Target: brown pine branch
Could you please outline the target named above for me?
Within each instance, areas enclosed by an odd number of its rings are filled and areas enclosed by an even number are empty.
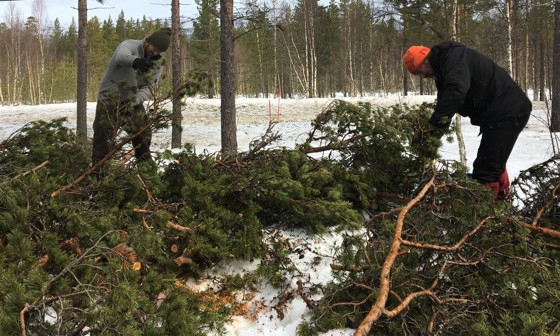
[[[291,290],[288,288],[280,297],[278,302],[273,308],[277,313],[278,316],[280,320],[283,320],[285,316],[284,313],[284,308],[286,304],[289,300],[293,298],[293,294]]]
[[[531,231],[555,238],[560,238],[560,231],[543,227],[537,226],[519,221],[519,222],[523,227],[528,229]]]
[[[309,309],[314,309],[316,305],[316,303],[310,299],[309,298],[304,292],[303,289],[303,285],[301,280],[299,278],[297,281],[297,292],[304,301]]]
[[[358,135],[346,140],[340,142],[336,144],[332,144],[324,146],[316,147],[311,147],[303,150],[307,154],[315,153],[333,150],[338,150],[346,148],[348,145],[365,137],[365,135]]]
[[[556,185],[552,191],[552,192],[551,196],[549,200],[537,213],[531,224],[531,225],[536,227],[538,223],[544,212],[548,210],[553,204],[554,206],[554,202],[556,195],[556,193],[560,187],[560,183]]]
[[[406,298],[402,299],[400,304],[396,307],[390,310],[383,310],[384,315],[390,318],[394,317],[400,314],[403,310],[407,308],[414,299],[423,296],[428,296],[434,301],[438,304],[443,304],[449,302],[456,302],[460,303],[473,302],[479,302],[463,298],[450,298],[440,299],[433,291],[438,285],[440,276],[442,275],[446,268],[449,263],[446,260],[442,265],[439,271],[432,284],[429,288],[425,289],[417,285],[412,285],[419,288],[422,289],[421,290],[408,294]]]
[[[185,232],[189,232],[191,229],[188,227],[182,226],[178,224],[174,223],[170,221],[168,221],[167,224],[167,226],[175,230],[185,233]]]
[[[495,218],[492,216],[488,216],[481,221],[475,228],[466,234],[455,244],[451,246],[445,246],[429,244],[414,242],[407,240],[401,240],[402,244],[407,246],[425,249],[429,249],[433,250],[449,252],[457,251],[468,239],[478,231],[486,224],[489,219]]]
[[[395,214],[400,212],[402,209],[400,206],[399,208],[395,208],[385,212],[381,212],[373,215],[363,224],[366,226],[370,224],[376,219],[380,217],[391,216]]]
[[[391,287],[390,278],[391,269],[399,253],[402,237],[402,229],[404,225],[405,216],[412,207],[423,198],[430,188],[434,186],[435,176],[435,171],[434,174],[430,181],[424,186],[418,195],[404,206],[398,216],[391,248],[382,267],[380,279],[380,288],[377,296],[376,301],[364,319],[357,328],[354,334],[356,336],[366,336],[370,331],[372,326],[385,311],[385,307]]]
[[[168,221],[166,225],[170,228],[171,228],[180,232],[189,232],[191,229],[188,227],[182,226],[171,221]],[[134,208],[133,211],[135,213],[147,214],[154,215],[152,214],[162,213],[162,211],[158,210],[154,211],[140,208]]]
[[[23,173],[19,174],[12,179],[17,179],[23,176],[30,174],[30,173],[35,174],[35,172],[44,167],[49,163],[49,160],[47,160],[45,161],[39,165],[35,167],[30,170]]]

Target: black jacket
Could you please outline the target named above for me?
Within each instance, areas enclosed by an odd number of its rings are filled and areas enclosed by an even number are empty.
[[[486,56],[457,42],[445,41],[431,48],[428,60],[433,70],[438,92],[435,110],[430,120],[431,125],[438,127],[448,127],[455,112],[469,117],[472,125],[478,125],[482,127],[491,127],[509,119],[525,118],[531,113],[532,104],[523,91],[509,75],[506,71]]]

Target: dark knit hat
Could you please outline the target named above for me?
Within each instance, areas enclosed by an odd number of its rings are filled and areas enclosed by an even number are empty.
[[[162,28],[154,32],[146,38],[146,41],[156,48],[161,52],[163,52],[167,50],[169,46],[171,34],[172,32],[170,28]]]

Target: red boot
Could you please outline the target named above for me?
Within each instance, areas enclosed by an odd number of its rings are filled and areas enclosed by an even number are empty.
[[[499,187],[497,197],[498,199],[503,200],[508,196],[510,187],[510,183],[508,173],[506,168],[501,175],[500,174],[499,183]]]
[[[501,200],[505,200],[505,199],[509,193],[510,184],[508,175],[507,170],[504,170],[502,174],[500,176],[499,181],[493,182],[483,182],[483,184],[487,186],[493,191],[496,196],[496,199]]]
[[[500,183],[498,182],[483,182],[483,184],[487,186],[493,191],[497,198],[499,197],[500,187]]]

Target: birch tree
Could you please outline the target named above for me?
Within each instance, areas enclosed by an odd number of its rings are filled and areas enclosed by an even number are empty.
[[[45,60],[44,43],[43,32],[44,26],[48,19],[46,15],[46,8],[44,0],[34,0],[32,6],[32,13],[36,20],[36,33],[38,41],[39,49],[39,54],[40,70],[37,75],[38,89],[38,99],[39,103],[45,103]]]
[[[460,161],[463,165],[467,166],[466,148],[462,131],[462,118],[460,114],[456,113],[455,116],[455,124],[456,128],[455,129],[459,150]],[[458,0],[453,0],[453,14],[452,18],[453,38],[454,40],[459,41],[459,32],[460,26],[459,5]]]
[[[7,28],[6,35],[6,43],[9,44],[7,48],[6,62],[7,66],[5,69],[6,76],[5,83],[7,100],[12,104],[21,102],[22,96],[23,83],[22,43],[21,39],[23,26],[23,21],[20,12],[16,9],[14,4],[10,3],[5,17]]]

